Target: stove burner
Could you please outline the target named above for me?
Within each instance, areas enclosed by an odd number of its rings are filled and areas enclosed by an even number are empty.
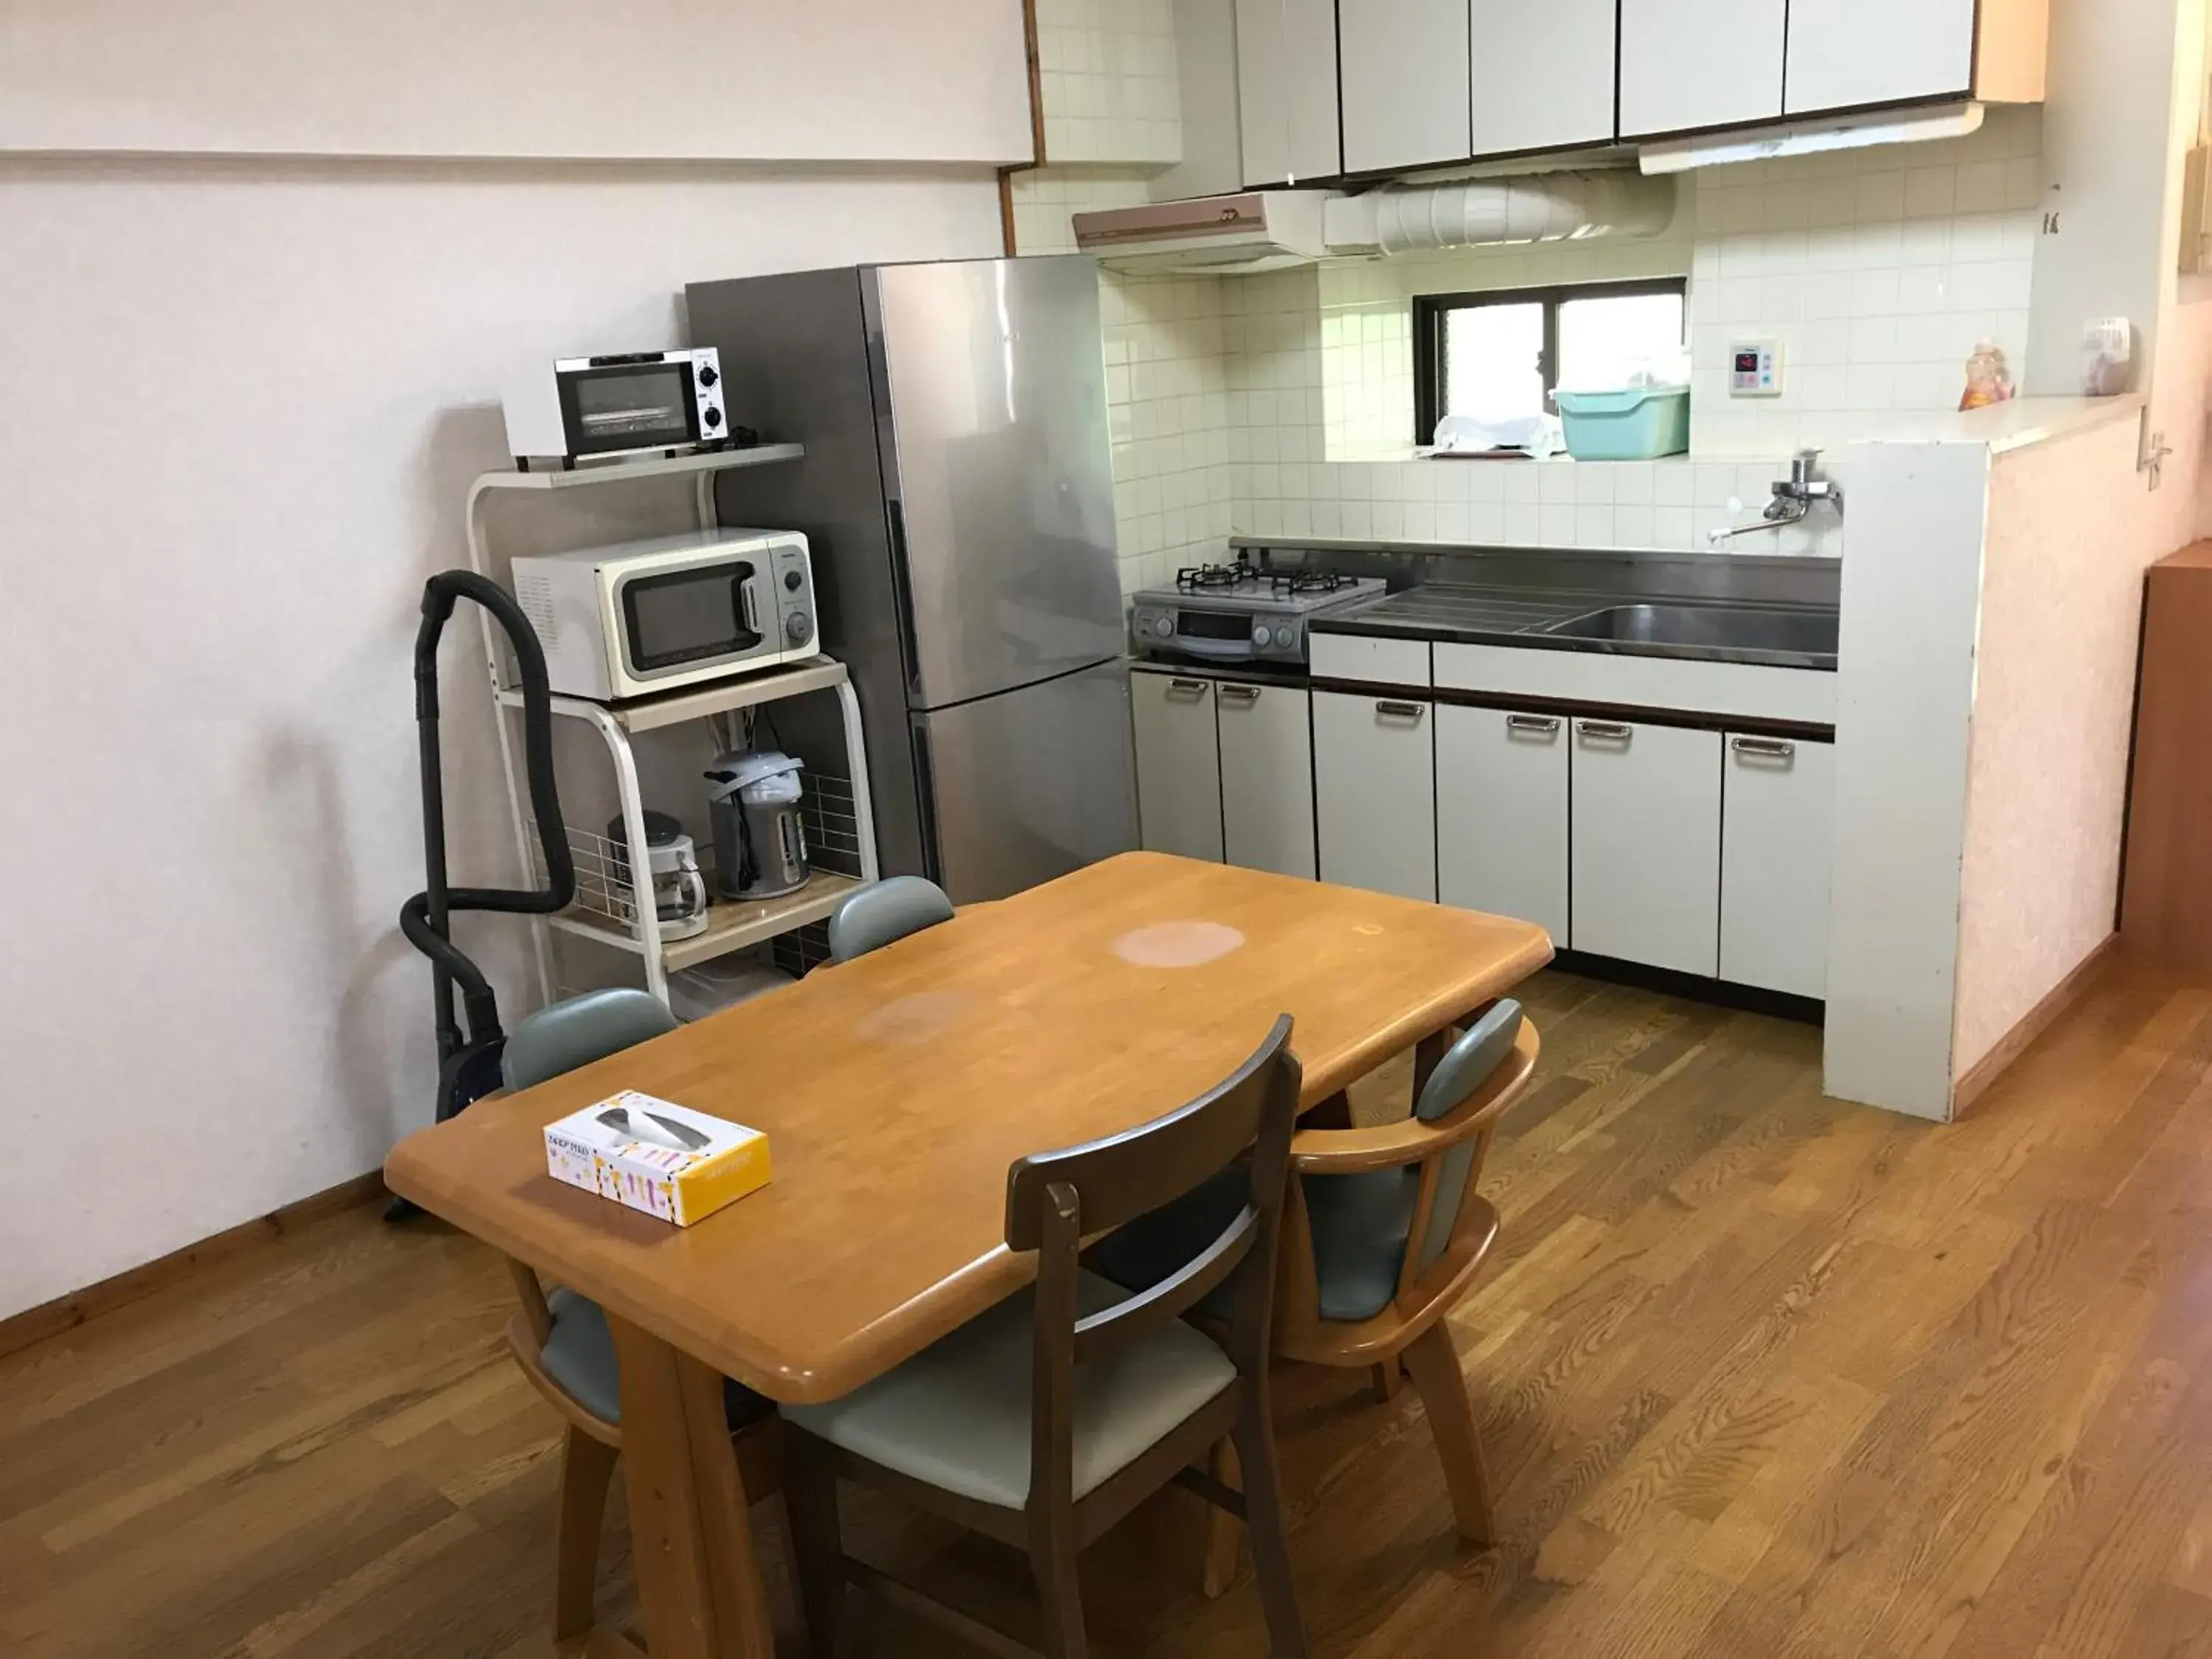
[[[1270,578],[1273,592],[1279,594],[1331,594],[1345,589],[1352,586],[1352,579],[1330,572],[1296,570],[1274,574]]]
[[[1175,586],[1181,591],[1192,591],[1232,588],[1255,579],[1256,574],[1249,564],[1240,561],[1237,564],[1231,566],[1212,563],[1178,569]]]

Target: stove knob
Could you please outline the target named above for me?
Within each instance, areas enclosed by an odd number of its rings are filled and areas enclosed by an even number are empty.
[[[1272,637],[1270,628],[1263,622],[1255,625],[1252,630],[1252,641],[1255,647],[1265,647],[1269,644]]]
[[[1273,636],[1275,645],[1280,648],[1288,649],[1292,647],[1294,641],[1294,634],[1292,629],[1288,626],[1276,628]]]
[[[1171,617],[1164,615],[1158,617],[1152,623],[1152,630],[1158,638],[1171,638],[1175,631],[1175,625]]]

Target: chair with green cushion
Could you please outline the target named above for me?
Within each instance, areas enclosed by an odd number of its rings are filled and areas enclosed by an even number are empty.
[[[935,884],[917,876],[894,876],[850,893],[833,914],[828,925],[831,961],[843,963],[919,931],[953,919],[955,909],[946,895]]]
[[[567,1641],[591,1627],[599,1543],[606,1493],[621,1443],[619,1371],[605,1314],[596,1303],[564,1286],[547,1291],[528,1266],[509,1258],[508,1266],[523,1307],[507,1329],[509,1345],[526,1375],[568,1420],[557,1542],[556,1638]],[[502,1077],[509,1091],[526,1089],[674,1030],[678,1023],[661,1002],[640,990],[611,989],[588,993],[548,1006],[520,1022],[502,1052]],[[758,1499],[777,1484],[777,1425],[770,1402],[726,1379],[725,1402],[749,1494]]]
[[[1539,1053],[1538,1035],[1516,1000],[1491,1003],[1430,1066],[1437,1042],[1423,1044],[1413,1113],[1406,1121],[1364,1128],[1301,1129],[1291,1144],[1292,1182],[1286,1206],[1274,1349],[1288,1359],[1373,1370],[1394,1383],[1401,1361],[1424,1398],[1462,1534],[1478,1542],[1490,1538],[1490,1502],[1471,1406],[1444,1316],[1471,1288],[1498,1237],[1498,1213],[1475,1189],[1496,1121],[1525,1088]],[[1090,1258],[1102,1273],[1132,1290],[1154,1284],[1194,1231],[1202,1231],[1226,1201],[1221,1191],[1208,1187],[1100,1242]]]
[[[1278,1496],[1266,1376],[1278,1241],[1300,1076],[1285,1015],[1257,1052],[1224,1082],[1188,1104],[1121,1135],[1018,1161],[1009,1172],[1005,1245],[1036,1257],[1036,1284],[839,1401],[783,1409],[791,1431],[786,1491],[810,1633],[817,1659],[834,1655],[841,1594],[848,1580],[869,1587],[1000,1655],[1031,1650],[843,1554],[836,1478],[876,1486],[1028,1553],[1044,1607],[1045,1650],[1051,1659],[1083,1659],[1089,1650],[1075,1574],[1075,1554],[1161,1486],[1177,1480],[1248,1518],[1272,1648],[1279,1659],[1304,1655]],[[1219,1227],[1145,1294],[1132,1296],[1079,1267],[1082,1237],[1153,1210],[1228,1169],[1237,1189]],[[1194,1468],[1224,1437],[1233,1437],[1246,1476],[1242,1497]],[[1209,1293],[1223,1297],[1227,1329],[1218,1342],[1182,1317]]]

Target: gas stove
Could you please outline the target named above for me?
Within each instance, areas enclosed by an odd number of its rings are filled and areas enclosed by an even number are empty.
[[[1133,647],[1139,656],[1223,662],[1263,662],[1303,667],[1308,660],[1307,623],[1312,617],[1367,604],[1383,596],[1387,586],[1381,579],[1349,577],[1303,568],[1263,571],[1241,560],[1233,565],[1211,564],[1179,570],[1175,582],[1135,594],[1132,614]]]

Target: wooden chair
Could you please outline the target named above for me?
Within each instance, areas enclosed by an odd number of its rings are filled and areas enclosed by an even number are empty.
[[[1491,1540],[1491,1502],[1474,1415],[1444,1316],[1474,1283],[1498,1236],[1498,1213],[1475,1188],[1497,1120],[1526,1087],[1539,1053],[1538,1034],[1516,1002],[1504,1000],[1483,1009],[1464,1034],[1429,1040],[1417,1051],[1414,1110],[1407,1120],[1376,1127],[1300,1129],[1291,1142],[1292,1181],[1286,1202],[1273,1339],[1274,1352],[1293,1360],[1372,1370],[1384,1395],[1393,1393],[1401,1363],[1423,1396],[1461,1534],[1477,1543]],[[1188,1237],[1213,1225],[1232,1198],[1215,1182],[1100,1243],[1092,1261],[1115,1283],[1136,1289],[1154,1283]],[[1235,1532],[1217,1518],[1207,1550],[1208,1593],[1224,1585],[1236,1563]]]
[[[592,1626],[598,1555],[606,1494],[622,1443],[618,1366],[605,1313],[596,1304],[567,1288],[544,1289],[533,1269],[509,1257],[507,1262],[522,1306],[507,1327],[507,1342],[524,1373],[567,1421],[556,1538],[556,1640],[568,1640]],[[641,991],[608,989],[552,1004],[526,1018],[508,1038],[502,1056],[502,1079],[509,1090],[523,1089],[675,1029],[677,1022],[662,1004]],[[771,1402],[726,1379],[725,1401],[746,1491],[757,1501],[781,1485],[781,1430]]]
[[[1273,1652],[1282,1659],[1305,1654],[1279,1507],[1266,1378],[1276,1253],[1300,1079],[1285,1015],[1257,1052],[1224,1083],[1179,1109],[1121,1136],[1020,1160],[1009,1170],[1006,1245],[1037,1255],[1036,1285],[838,1401],[784,1410],[790,1428],[787,1494],[814,1655],[834,1655],[839,1600],[848,1580],[868,1587],[996,1655],[1036,1659],[1035,1650],[844,1554],[840,1534],[836,1476],[877,1486],[1027,1552],[1044,1607],[1045,1651],[1054,1659],[1083,1659],[1089,1650],[1075,1572],[1076,1553],[1160,1486],[1177,1480],[1249,1521]],[[1156,1208],[1234,1164],[1249,1147],[1252,1157],[1237,1175],[1243,1195],[1218,1231],[1147,1292],[1130,1297],[1079,1266],[1082,1238]],[[1242,1497],[1193,1467],[1224,1437],[1234,1437],[1246,1479]],[[1226,1342],[1218,1345],[1181,1316],[1209,1295],[1227,1307]]]
[[[848,895],[833,914],[828,925],[831,961],[842,963],[919,931],[952,919],[956,912],[947,896],[933,884],[920,877],[901,876],[884,879]]]

